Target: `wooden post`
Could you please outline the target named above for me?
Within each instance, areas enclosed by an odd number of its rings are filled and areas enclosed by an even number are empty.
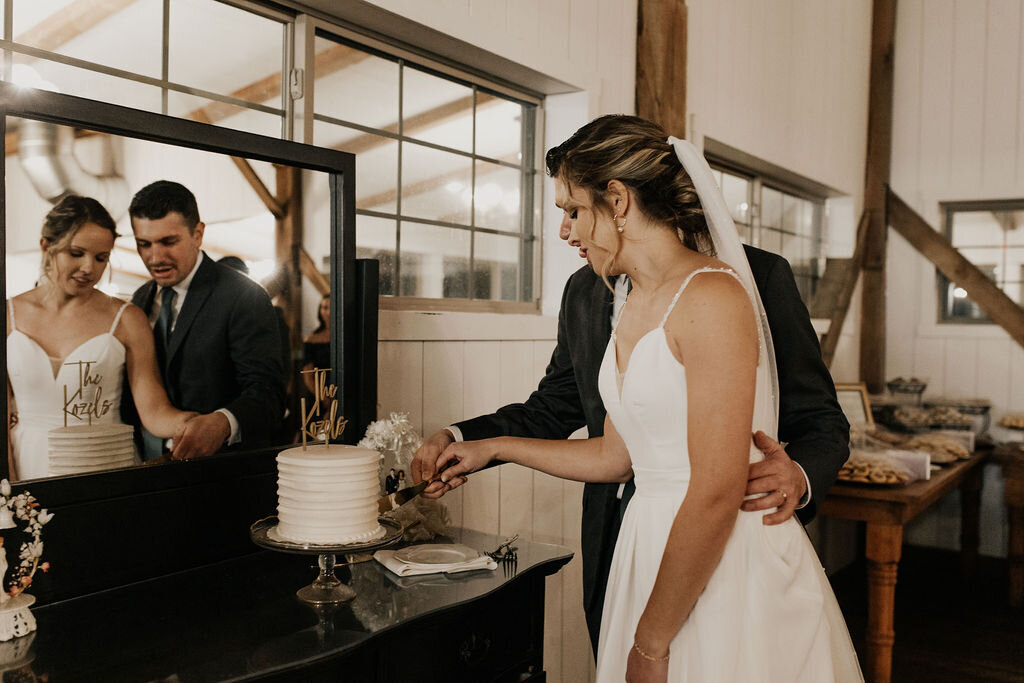
[[[886,188],[889,183],[892,129],[894,31],[897,0],[874,0],[873,5],[869,100],[868,142],[865,181],[865,209],[868,219],[863,264],[862,314],[860,348],[860,374],[871,392],[880,393],[885,389],[885,322],[886,314],[885,295],[886,221],[885,214]]]
[[[286,270],[287,284],[279,295],[279,301],[289,329],[289,344],[291,352],[292,366],[288,375],[295,386],[299,362],[296,352],[302,348],[301,274],[298,261],[298,255],[302,248],[303,231],[302,220],[302,196],[301,169],[276,165],[276,196],[283,209],[283,214],[275,220],[275,261]],[[289,391],[291,414],[295,415],[298,408],[295,400],[299,392]]]
[[[685,136],[686,104],[687,11],[685,0],[639,0],[638,7],[636,61],[636,112],[638,116],[660,124],[668,133],[681,137]]]

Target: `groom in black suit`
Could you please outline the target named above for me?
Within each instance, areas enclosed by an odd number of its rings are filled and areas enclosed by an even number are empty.
[[[172,458],[185,459],[209,455],[225,447],[254,448],[268,445],[282,415],[285,392],[277,320],[269,297],[259,284],[233,269],[216,263],[200,250],[204,231],[194,195],[180,183],[159,180],[139,190],[128,207],[138,251],[153,279],[138,289],[131,300],[148,314],[154,331],[157,359],[170,401],[176,408],[204,413],[186,423],[185,431],[175,439]],[[147,460],[162,454],[163,443],[146,433],[144,452]]]
[[[746,254],[768,318],[774,344],[780,387],[779,438],[784,446],[768,439],[757,444],[766,454],[765,462],[752,464],[746,494],[767,493],[765,497],[744,502],[744,509],[753,510],[779,506],[779,511],[765,517],[765,523],[781,523],[795,512],[805,525],[815,514],[817,501],[825,496],[849,454],[849,426],[837,401],[833,380],[822,360],[818,340],[787,261],[778,255],[745,245]],[[605,411],[598,389],[598,372],[610,337],[613,295],[588,264],[572,275],[564,288],[558,323],[557,343],[543,379],[525,403],[504,406],[492,414],[460,422],[427,438],[412,463],[414,481],[431,477],[436,456],[453,440],[475,440],[499,436],[564,439],[584,425],[592,438],[603,434]],[[596,653],[606,584],[622,514],[634,488],[631,480],[622,491],[619,484],[589,483],[584,486],[581,537],[583,569],[584,607],[593,647]],[[560,227],[560,238],[568,241],[570,224],[567,216]]]

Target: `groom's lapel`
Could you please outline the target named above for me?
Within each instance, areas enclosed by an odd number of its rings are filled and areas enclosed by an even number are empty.
[[[217,277],[216,264],[208,257],[204,255],[203,260],[192,281],[189,286],[182,308],[170,337],[167,353],[167,360],[168,366],[181,346],[202,307],[211,294],[216,284]]]

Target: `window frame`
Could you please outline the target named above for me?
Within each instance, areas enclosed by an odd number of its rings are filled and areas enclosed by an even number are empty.
[[[959,250],[953,243],[952,237],[954,220],[957,213],[967,213],[1007,211],[1024,211],[1024,197],[1014,199],[968,200],[947,201],[938,202],[942,218],[942,233],[951,246]],[[955,315],[946,307],[946,293],[952,282],[936,268],[936,325],[987,325],[991,326],[996,324],[988,316],[977,318]],[[1006,246],[1005,241],[998,246],[1005,251]],[[1020,307],[1024,304],[1015,301]],[[969,260],[975,266],[981,267]]]
[[[782,235],[791,235],[801,239],[801,235],[783,230],[781,226],[763,226],[763,192],[765,188],[809,202],[813,209],[812,240],[816,241],[820,251],[814,259],[825,258],[828,243],[825,204],[828,198],[788,182],[768,173],[744,166],[714,153],[708,153],[707,157],[712,170],[744,178],[750,182],[749,209],[750,220],[748,224],[752,235],[750,246],[769,251],[785,258],[783,254],[765,248],[763,231],[767,230]],[[824,271],[812,277],[810,283],[811,291],[807,293],[805,305],[810,306]]]
[[[0,0],[4,17],[3,32],[0,36],[0,80],[12,83],[13,55],[20,54],[64,65],[159,88],[161,105],[156,113],[168,115],[168,92],[172,91],[277,116],[281,118],[280,139],[291,140],[293,99],[289,96],[288,76],[293,69],[293,52],[295,15],[249,0],[209,0],[279,22],[282,26],[281,84],[280,107],[274,107],[174,82],[168,78],[169,55],[169,31],[168,16],[171,0],[162,0],[161,37],[161,77],[157,78],[15,42],[13,35],[13,20],[14,0]]]
[[[477,160],[521,169],[521,230],[515,232],[454,224],[402,215],[400,205],[395,215],[357,208],[357,214],[397,221],[395,282],[400,283],[401,221],[406,221],[468,231],[473,241],[475,234],[492,234],[520,238],[518,294],[520,299],[516,301],[460,298],[428,298],[397,295],[381,295],[380,308],[388,310],[449,311],[536,314],[541,307],[542,241],[540,203],[543,192],[542,178],[544,114],[544,96],[529,89],[516,87],[457,66],[393,40],[363,32],[359,29],[310,15],[299,15],[295,25],[296,65],[302,64],[305,85],[301,106],[295,108],[295,135],[308,144],[313,144],[314,122],[321,121],[396,140],[466,157],[472,161],[474,177]],[[476,153],[475,135],[471,152],[446,147],[404,135],[401,129],[394,133],[316,113],[315,43],[318,38],[336,41],[366,52],[472,88],[474,95],[474,127],[475,123],[476,93],[483,91],[524,105],[533,112],[532,129],[524,122],[522,148],[524,156],[532,157],[517,166]],[[401,196],[401,152],[395,191]],[[471,248],[468,270],[472,279],[475,253]]]

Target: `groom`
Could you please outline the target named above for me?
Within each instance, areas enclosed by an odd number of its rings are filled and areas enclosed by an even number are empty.
[[[225,447],[252,448],[268,446],[282,414],[285,391],[277,318],[268,296],[259,284],[233,269],[217,263],[200,250],[205,226],[200,220],[195,196],[180,183],[160,180],[137,191],[128,210],[139,254],[153,279],[135,291],[132,302],[144,310],[153,324],[157,359],[169,399],[176,408],[204,413],[187,422],[184,433],[175,438],[172,458],[183,459],[207,456]],[[146,432],[143,445],[147,461],[162,454],[165,444]]]
[[[764,436],[756,442],[767,458],[751,465],[746,494],[768,493],[764,497],[744,502],[743,510],[756,510],[779,506],[779,510],[765,517],[765,523],[782,523],[795,512],[805,524],[814,517],[817,501],[824,497],[848,456],[849,426],[837,402],[833,381],[821,358],[820,348],[806,308],[800,298],[790,266],[781,256],[745,245],[745,251],[769,321],[778,368],[780,395],[779,437],[784,446]],[[412,466],[414,482],[432,477],[436,456],[454,440],[474,440],[500,436],[564,439],[584,425],[592,438],[603,434],[605,410],[598,391],[598,372],[611,332],[612,311],[624,302],[628,284],[620,277],[614,296],[588,265],[571,275],[564,289],[559,313],[557,343],[544,377],[525,403],[508,405],[491,414],[457,423],[430,436],[416,453]],[[581,537],[585,613],[593,647],[596,653],[606,583],[621,517],[634,488],[632,481],[625,485],[588,483],[584,486]],[[547,166],[553,177],[560,169],[559,147],[549,151]],[[567,214],[561,223],[559,237],[568,241],[571,223]],[[578,242],[569,241],[584,259],[587,254]],[[435,483],[435,491],[445,492]]]

